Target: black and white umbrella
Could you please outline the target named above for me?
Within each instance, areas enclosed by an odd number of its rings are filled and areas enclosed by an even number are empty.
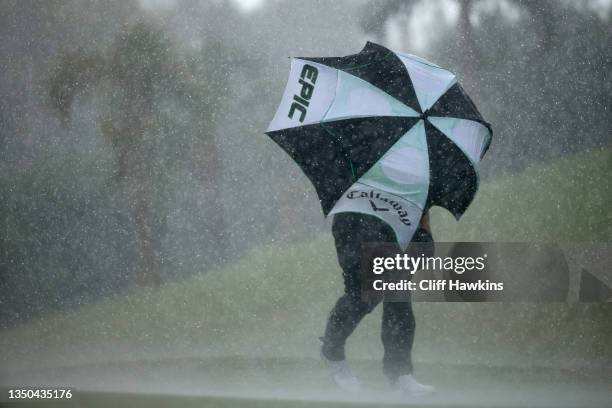
[[[483,118],[451,72],[417,56],[392,51],[369,41],[360,53],[343,57],[292,58],[289,79],[280,105],[266,133],[296,161],[316,189],[325,215],[343,212],[356,212],[374,215],[388,223],[394,230],[399,244],[403,249],[409,243],[424,213],[433,205],[441,206],[452,212],[457,219],[465,212],[477,191],[479,162],[489,146],[492,135],[491,127]]]

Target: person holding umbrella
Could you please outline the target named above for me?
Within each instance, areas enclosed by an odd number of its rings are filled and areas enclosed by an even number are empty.
[[[433,244],[427,211],[435,205],[447,208],[458,220],[471,203],[477,191],[479,163],[490,145],[493,132],[452,73],[420,57],[392,51],[369,41],[360,53],[343,57],[293,58],[288,82],[280,105],[266,133],[296,162],[315,187],[325,216],[334,214],[332,230],[346,290],[331,311],[321,342],[321,354],[338,386],[349,391],[360,389],[360,384],[349,368],[344,353],[344,344],[363,317],[375,307],[375,303],[362,301],[359,271],[365,243],[395,242],[399,251],[405,251],[412,242]],[[415,321],[410,301],[384,303],[382,334],[384,348],[383,371],[393,387],[410,395],[431,393],[435,388],[418,383],[412,374],[411,351],[414,338]]]
[[[362,264],[363,244],[370,243],[387,243],[395,241],[395,236],[390,226],[374,216],[356,213],[347,212],[334,215],[332,230],[344,282],[344,294],[338,300],[329,315],[324,336],[320,338],[321,344],[320,355],[330,370],[333,379],[340,388],[349,391],[359,391],[361,387],[359,380],[352,372],[346,360],[344,347],[347,339],[355,329],[361,320],[377,306],[377,302],[368,302],[362,298],[362,284],[360,270]],[[435,390],[433,386],[421,384],[414,378],[411,357],[415,331],[415,319],[410,301],[401,302],[384,302],[383,309],[381,336],[384,348],[383,371],[393,388],[414,395],[430,395]],[[433,243],[429,222],[429,217],[425,214],[411,241],[421,243],[420,249],[428,248],[427,256],[433,255],[433,247],[423,243]]]

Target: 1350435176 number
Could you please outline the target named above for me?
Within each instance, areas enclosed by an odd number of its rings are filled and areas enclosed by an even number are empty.
[[[8,400],[17,399],[71,399],[73,395],[71,389],[67,388],[9,388],[8,391]]]

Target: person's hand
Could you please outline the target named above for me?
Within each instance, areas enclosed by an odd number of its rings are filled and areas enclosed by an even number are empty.
[[[421,219],[419,226],[419,228],[421,228],[425,230],[429,233],[431,234],[431,229],[429,215],[427,212]]]

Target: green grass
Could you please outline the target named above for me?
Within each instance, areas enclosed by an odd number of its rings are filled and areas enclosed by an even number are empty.
[[[496,241],[603,242],[612,242],[612,181],[612,148],[572,156],[549,163],[534,164],[518,174],[502,177],[482,185],[474,201],[459,223],[449,213],[437,207],[432,210],[432,223],[437,239],[441,241]]]
[[[216,357],[221,356],[317,358],[317,336],[322,333],[327,313],[343,289],[331,237],[326,234],[312,241],[280,244],[256,249],[247,253],[238,261],[227,266],[155,288],[113,297],[71,312],[51,315],[3,332],[0,338],[0,366],[11,368],[32,368],[41,365],[67,365],[109,360],[166,358],[176,356]],[[603,365],[612,360],[612,308],[608,305],[441,304],[416,304],[418,327],[415,353],[416,361],[502,365],[577,367]],[[460,223],[441,210],[433,212],[433,225],[437,240],[611,241],[612,219],[610,213],[612,186],[608,179],[612,165],[611,149],[574,156],[551,163],[535,165],[521,173],[483,184],[475,202]],[[348,353],[357,358],[378,359],[382,356],[379,336],[380,314],[379,310],[366,318],[348,344]]]

